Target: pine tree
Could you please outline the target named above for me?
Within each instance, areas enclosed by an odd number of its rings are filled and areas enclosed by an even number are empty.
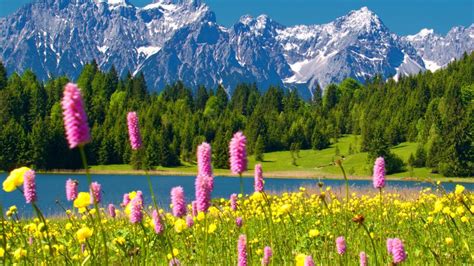
[[[7,72],[2,62],[0,60],[0,91],[7,87]]]
[[[204,110],[204,109],[209,98],[209,95],[207,89],[203,86],[199,86],[197,92],[196,97],[196,101],[195,105],[197,110]]]
[[[38,118],[34,124],[31,132],[28,136],[30,150],[29,148],[29,154],[28,158],[30,159],[30,163],[37,169],[47,169],[47,161],[48,157],[47,150],[48,142],[50,141],[49,136],[49,130],[45,122],[42,118]]]
[[[216,137],[212,145],[213,149],[213,165],[215,168],[224,169],[229,169],[229,142],[231,139],[231,131],[229,130],[225,131],[221,128],[219,128],[216,134]]]
[[[219,112],[221,112],[227,107],[228,101],[228,95],[227,93],[222,85],[219,85],[216,92],[217,104],[219,108]]]
[[[7,171],[9,171],[21,165],[25,165],[27,162],[27,142],[26,135],[24,130],[18,123],[11,119],[6,125],[2,126],[0,133],[0,169]]]
[[[312,148],[315,150],[321,150],[329,147],[330,143],[329,138],[324,134],[323,134],[319,128],[315,127],[313,131],[312,138]]]
[[[259,162],[263,162],[264,160],[265,145],[264,142],[262,135],[258,135],[258,137],[255,146],[255,152],[254,150],[255,156],[255,160]]]

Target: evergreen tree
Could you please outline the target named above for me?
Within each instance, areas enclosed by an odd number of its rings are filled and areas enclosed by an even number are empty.
[[[259,135],[256,142],[255,149],[255,160],[259,162],[263,162],[264,158],[265,146],[263,138],[261,135]]]
[[[215,168],[224,169],[229,169],[229,143],[231,139],[232,135],[230,130],[223,131],[225,130],[221,128],[219,128],[216,134],[216,139],[215,137],[213,144],[212,142],[213,152],[213,165]]]
[[[217,111],[221,112],[227,107],[228,101],[228,97],[227,93],[222,85],[219,85],[216,92],[216,97],[217,103],[219,110]]]
[[[47,127],[47,123],[41,118],[36,120],[31,132],[28,136],[29,142],[28,141],[29,152],[28,157],[30,161],[29,163],[33,165],[38,169],[47,169],[47,161],[48,157],[47,148],[50,140],[49,137],[49,130]]]
[[[25,132],[21,126],[16,122],[14,120],[10,120],[7,124],[1,127],[0,136],[0,150],[3,152],[0,152],[0,168],[9,171],[16,167],[26,165],[27,163],[27,141]]]
[[[204,110],[206,106],[206,104],[209,98],[209,95],[207,89],[203,86],[199,86],[197,92],[196,97],[196,101],[195,105],[198,111],[199,110]]]
[[[321,150],[329,147],[330,143],[329,139],[327,135],[323,134],[319,128],[315,127],[313,131],[312,138],[312,148],[315,150]]]
[[[7,73],[6,69],[1,61],[0,62],[0,91],[7,87]]]

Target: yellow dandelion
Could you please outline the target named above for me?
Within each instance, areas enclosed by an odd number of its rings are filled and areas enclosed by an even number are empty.
[[[86,241],[86,240],[92,236],[93,232],[93,230],[92,230],[86,226],[81,228],[76,232],[76,236],[79,242],[82,243]]]
[[[177,219],[174,224],[174,228],[177,233],[180,233],[187,228],[187,225],[185,220],[183,219]]]
[[[452,245],[454,242],[454,240],[450,237],[446,237],[445,240],[446,245]]]
[[[19,248],[14,251],[13,255],[16,260],[20,260],[21,259],[27,255],[27,251],[26,250],[22,248]]]
[[[217,225],[214,223],[213,223],[209,225],[208,232],[210,234],[214,233],[217,228]]]
[[[24,174],[31,169],[27,167],[22,167],[20,168],[14,169],[14,170],[10,172],[9,176],[7,177],[3,183],[3,190],[7,192],[11,192],[15,190],[15,189],[23,184],[24,178]]]
[[[77,197],[74,201],[74,207],[77,208],[84,208],[90,205],[91,202],[91,198],[89,193],[87,192],[80,192]]]
[[[464,192],[465,188],[464,186],[460,185],[456,185],[455,190],[455,194],[458,195],[462,194]]]
[[[309,232],[309,236],[312,238],[319,236],[320,234],[319,230],[315,229],[311,229]]]

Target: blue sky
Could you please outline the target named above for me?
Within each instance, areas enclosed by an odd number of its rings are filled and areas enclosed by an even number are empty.
[[[307,24],[318,24],[325,23],[345,14],[351,10],[366,6],[377,14],[392,31],[400,35],[414,34],[424,27],[433,28],[436,32],[444,34],[452,27],[459,25],[468,26],[474,23],[474,1],[469,0],[345,0],[204,0],[216,14],[218,22],[228,27],[237,21],[241,15],[248,14],[256,16],[263,13],[270,15],[273,19],[284,25]],[[4,16],[16,10],[22,5],[32,0],[0,0],[0,16]],[[136,6],[143,6],[153,1],[151,0],[128,0]]]

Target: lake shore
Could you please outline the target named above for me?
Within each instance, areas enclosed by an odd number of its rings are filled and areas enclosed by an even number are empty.
[[[339,180],[343,179],[343,175],[329,174],[325,174],[309,171],[265,171],[263,176],[271,178],[284,178],[325,180],[326,179]],[[428,178],[406,177],[393,176],[388,175],[387,180],[414,181],[430,181],[455,182],[474,183],[474,178],[472,177],[463,178],[455,177],[438,177]],[[148,171],[148,174],[152,176],[195,176],[195,170],[186,168],[186,170],[176,170],[172,169],[160,170],[154,170]],[[89,173],[97,175],[144,175],[147,173],[142,170],[111,170],[91,169]],[[85,170],[55,170],[51,171],[40,171],[40,173],[51,174],[85,174]],[[215,176],[238,177],[230,173],[230,170],[221,169],[217,169],[214,172]],[[348,178],[352,180],[371,180],[372,176],[352,176],[348,175]],[[247,178],[253,177],[252,168],[249,170],[242,175]]]

